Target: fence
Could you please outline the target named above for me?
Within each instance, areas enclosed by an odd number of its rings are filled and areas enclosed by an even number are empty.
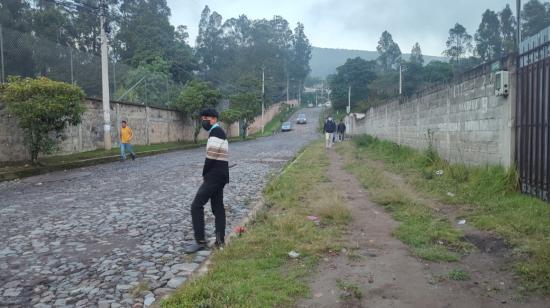
[[[516,108],[517,119],[516,124],[516,160],[521,183],[521,188],[524,193],[535,195],[544,200],[549,200],[550,180],[550,139],[549,118],[550,108],[549,104],[550,94],[550,27],[536,35],[525,40],[521,45],[520,49],[518,74],[517,78],[518,88]]]
[[[54,80],[61,81],[77,85],[83,89],[88,97],[100,98],[102,93],[101,86],[101,57],[97,54],[85,52],[38,37],[30,33],[25,33],[0,26],[0,50],[2,58],[1,65],[2,73],[0,77],[4,83],[9,76],[35,77],[44,76]],[[115,100],[122,100],[147,105],[156,105],[165,106],[176,99],[182,86],[174,83],[170,75],[165,73],[155,72],[142,67],[135,68],[109,57],[109,82],[111,98]]]

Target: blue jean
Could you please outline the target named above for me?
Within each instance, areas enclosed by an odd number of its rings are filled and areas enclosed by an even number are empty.
[[[128,152],[132,155],[134,155],[133,148],[132,150],[132,145],[129,143],[122,143],[121,141],[120,146],[120,155],[121,159],[126,159],[126,152]]]

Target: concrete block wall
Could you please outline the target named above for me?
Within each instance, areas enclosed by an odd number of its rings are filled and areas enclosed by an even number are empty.
[[[118,146],[120,124],[123,119],[127,121],[134,133],[133,144],[140,145],[174,142],[193,141],[194,123],[180,112],[166,108],[152,107],[141,105],[114,101],[110,103],[111,115],[111,126],[112,146]],[[79,125],[66,128],[59,144],[59,150],[53,155],[62,155],[94,150],[103,148],[103,122],[102,101],[88,98],[84,103],[86,110]],[[0,101],[0,162],[7,162],[29,160],[30,156],[25,148],[23,131],[19,128],[17,120],[7,112],[7,108]],[[235,123],[229,127],[222,124],[229,137],[238,137],[240,132],[239,123]],[[279,107],[273,107],[265,116],[265,122],[270,121],[277,113]],[[198,137],[200,141],[205,139],[209,136],[206,131],[202,130]],[[254,123],[254,127],[261,127],[259,123]],[[281,106],[280,102],[274,106]]]
[[[402,102],[396,100],[389,103],[369,110],[363,119],[353,115],[347,119],[351,134],[369,134],[401,144],[422,150],[428,147],[429,141],[428,132],[432,132],[432,142],[441,156],[452,162],[474,165],[495,164],[509,166],[513,163],[514,133],[515,83],[511,83],[510,96],[504,97],[495,95],[495,73],[489,73],[456,83],[427,94]]]

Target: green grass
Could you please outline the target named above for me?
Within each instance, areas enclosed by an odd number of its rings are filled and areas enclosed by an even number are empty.
[[[469,279],[470,278],[469,274],[465,271],[461,269],[455,269],[448,273],[448,278],[452,280],[459,281],[464,281]]]
[[[516,265],[517,272],[522,276],[525,289],[550,293],[550,205],[538,199],[517,192],[518,178],[514,168],[507,170],[499,166],[481,166],[473,167],[460,164],[451,164],[439,158],[437,154],[417,151],[391,142],[379,140],[369,136],[362,136],[355,139],[356,148],[355,157],[367,156],[371,159],[383,161],[388,169],[403,175],[418,189],[429,196],[447,204],[456,206],[464,212],[464,218],[475,227],[497,233],[514,246],[520,260]],[[436,175],[437,170],[442,170],[444,175]]]
[[[453,228],[449,221],[433,213],[432,209],[422,204],[416,203],[408,194],[397,187],[384,175],[383,171],[365,162],[362,158],[363,153],[359,153],[356,148],[349,144],[340,145],[339,150],[345,154],[347,164],[346,169],[355,175],[370,193],[371,200],[385,207],[400,224],[394,231],[395,236],[410,247],[414,255],[426,260],[437,262],[457,261],[461,255],[469,251],[473,247],[468,243],[464,241],[462,232]]]
[[[326,179],[328,161],[321,143],[318,142],[309,147],[277,177],[270,182],[264,192],[266,207],[248,228],[248,232],[233,241],[224,250],[215,252],[209,272],[185,285],[161,305],[165,307],[283,307],[292,306],[296,300],[309,294],[308,278],[320,256],[330,250],[339,249],[341,245],[338,240],[351,216],[339,196],[333,191]],[[316,215],[322,220],[319,226],[306,219],[308,215]],[[301,257],[291,260],[287,254],[292,250],[299,252]]]
[[[348,295],[360,300],[363,298],[363,294],[358,286],[352,283],[346,282],[342,280],[338,279],[336,282],[338,287],[342,290],[350,294]],[[346,297],[342,295],[342,299],[346,299]]]

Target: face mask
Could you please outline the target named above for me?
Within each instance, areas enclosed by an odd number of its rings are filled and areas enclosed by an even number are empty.
[[[332,121],[332,118],[328,118],[328,121]]]
[[[202,120],[201,124],[204,129],[208,131],[212,128],[212,126],[210,122],[210,120]]]

